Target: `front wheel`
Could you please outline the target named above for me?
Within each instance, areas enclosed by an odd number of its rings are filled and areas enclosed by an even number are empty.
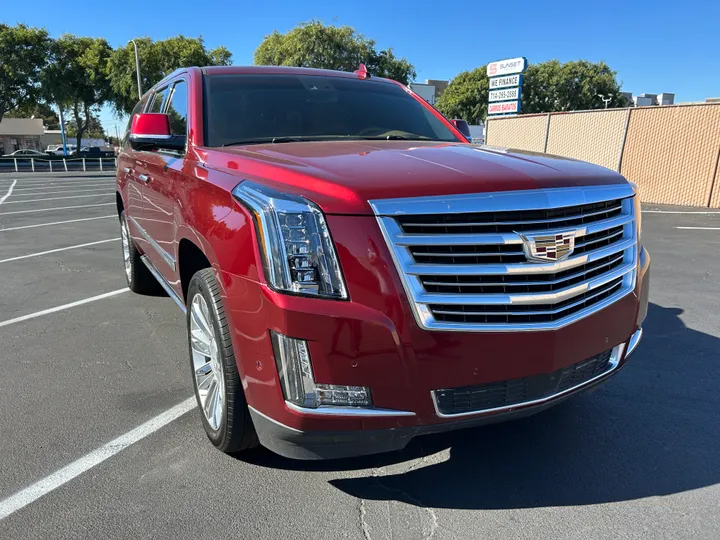
[[[160,286],[155,278],[141,260],[141,255],[130,236],[125,212],[123,210],[120,215],[120,221],[122,248],[123,261],[126,278],[130,290],[137,293],[152,293],[157,291]]]
[[[230,332],[219,291],[219,287],[212,269],[208,268],[197,272],[190,281],[187,297],[187,323],[191,364],[195,394],[206,433],[211,442],[220,450],[227,453],[236,452],[254,447],[259,444],[250,415],[238,372],[230,336]]]

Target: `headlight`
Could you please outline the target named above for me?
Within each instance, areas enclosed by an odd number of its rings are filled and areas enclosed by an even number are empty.
[[[243,181],[233,189],[233,195],[253,213],[263,256],[267,281],[273,289],[289,293],[347,300],[347,292],[336,252],[322,212],[317,206],[304,198],[279,192],[265,186],[249,181]]]

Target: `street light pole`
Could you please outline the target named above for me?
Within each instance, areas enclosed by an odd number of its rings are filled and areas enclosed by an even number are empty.
[[[138,101],[142,97],[141,76],[140,71],[140,67],[138,51],[137,43],[133,38],[127,42],[129,43],[132,42],[134,46],[135,57],[136,65],[137,85],[138,89]]]
[[[609,102],[611,101],[613,96],[611,95],[609,95],[606,99],[604,95],[600,94],[597,95],[599,96],[604,103],[605,105],[605,109],[609,108],[608,107]]]

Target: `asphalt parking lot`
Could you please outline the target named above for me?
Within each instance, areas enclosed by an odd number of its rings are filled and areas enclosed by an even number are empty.
[[[169,297],[140,297],[125,290],[112,175],[0,174],[0,410],[0,539],[66,538],[279,538],[356,539],[360,540],[480,538],[557,539],[720,539],[720,214],[697,209],[648,206],[643,214],[643,240],[653,258],[651,304],[642,343],[630,364],[608,384],[539,415],[510,423],[414,440],[402,453],[333,462],[293,462],[260,450],[237,459],[218,452],[206,440],[192,396],[184,317]]]

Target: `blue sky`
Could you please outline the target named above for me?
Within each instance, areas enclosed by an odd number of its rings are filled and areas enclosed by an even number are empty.
[[[224,0],[153,2],[133,0],[95,4],[89,9],[64,9],[59,15],[56,1],[35,0],[30,9],[27,4],[10,0],[0,9],[0,21],[12,24],[19,22],[44,27],[55,37],[67,32],[106,38],[114,46],[122,45],[132,37],[149,36],[156,40],[179,34],[195,37],[202,34],[208,47],[224,45],[232,51],[234,64],[251,64],[254,49],[272,30],[287,31],[300,22],[316,18],[324,22],[350,26],[376,41],[380,48],[392,47],[398,55],[407,57],[417,68],[419,82],[427,78],[449,79],[461,72],[497,59],[524,56],[532,63],[551,59],[605,61],[617,72],[625,92],[675,92],[677,101],[693,101],[720,96],[720,0],[672,2],[668,0],[641,2],[608,0],[552,2],[548,1],[482,2],[468,0],[449,2],[418,0],[411,2],[367,0],[274,0],[270,2],[247,2]],[[117,121],[107,109],[101,118],[111,134]]]

